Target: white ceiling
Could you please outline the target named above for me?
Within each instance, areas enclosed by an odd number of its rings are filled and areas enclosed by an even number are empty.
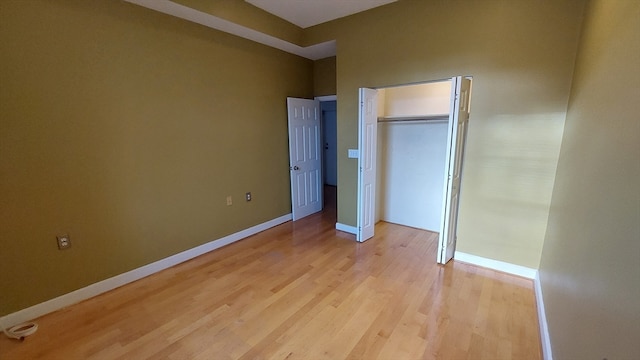
[[[245,1],[270,13],[288,21],[302,28],[305,28],[360,12],[383,5],[397,1],[398,0],[245,0]]]

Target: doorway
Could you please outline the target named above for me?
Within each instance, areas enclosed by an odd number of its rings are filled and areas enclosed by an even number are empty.
[[[375,89],[360,88],[359,155],[357,241],[364,241],[373,236],[376,221],[383,220],[433,231],[440,231],[438,261],[443,264],[452,258],[455,248],[457,219],[463,156],[468,121],[471,78],[455,77],[450,79],[426,83]]]
[[[323,142],[323,175],[325,185],[336,187],[337,185],[337,104],[336,100],[320,101]]]
[[[317,97],[314,100],[288,97],[287,102],[291,198],[292,220],[297,220],[320,211],[325,207],[325,186],[331,187],[329,193],[335,196],[337,183],[337,156],[336,95]]]

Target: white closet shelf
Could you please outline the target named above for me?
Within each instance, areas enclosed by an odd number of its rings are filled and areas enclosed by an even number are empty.
[[[396,122],[419,121],[449,121],[449,114],[438,114],[436,115],[422,115],[402,116],[398,116],[378,117],[377,122]]]

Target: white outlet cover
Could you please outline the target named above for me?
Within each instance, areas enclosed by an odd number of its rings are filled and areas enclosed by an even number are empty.
[[[348,158],[358,158],[359,156],[359,149],[348,149]]]

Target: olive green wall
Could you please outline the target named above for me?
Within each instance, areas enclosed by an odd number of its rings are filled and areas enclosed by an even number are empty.
[[[592,1],[587,9],[568,110],[544,247],[539,271],[554,359],[640,359],[640,147],[640,131],[638,98],[640,90],[640,1]]]
[[[0,10],[0,226],[0,288],[2,292],[0,315],[16,311],[290,212],[286,108],[286,96],[313,97],[313,63],[308,60],[121,1],[49,0],[3,1]],[[57,251],[55,235],[70,233],[73,244],[70,250]],[[253,202],[242,201],[245,191],[253,192]],[[232,195],[235,203],[228,208],[225,203],[226,195]]]
[[[584,1],[401,1],[307,29],[307,42],[316,42],[337,38],[338,158],[338,222],[356,226],[357,159],[347,159],[347,149],[357,147],[358,88],[385,86],[448,78],[457,75],[473,75],[471,113],[462,187],[457,250],[476,255],[534,268],[538,267],[543,242],[583,11]]]
[[[336,56],[314,61],[313,69],[314,75],[314,96],[336,95]]]

